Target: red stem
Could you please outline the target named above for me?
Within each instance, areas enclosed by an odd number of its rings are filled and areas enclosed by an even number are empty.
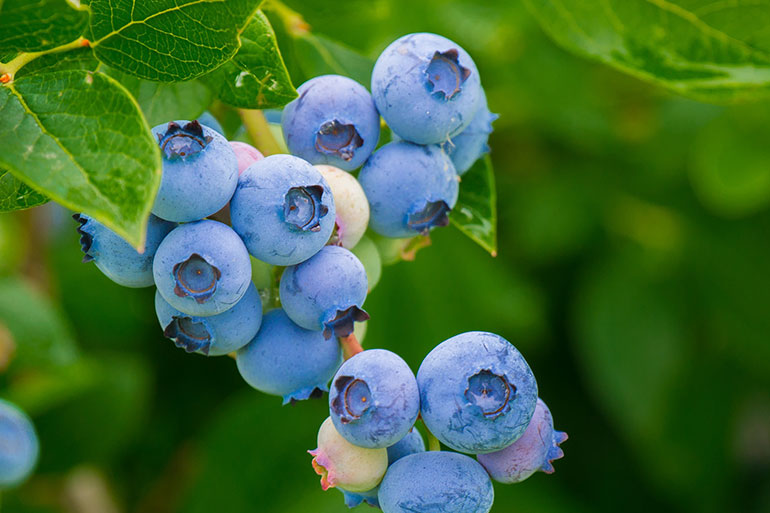
[[[339,338],[343,351],[344,359],[347,360],[353,356],[363,351],[363,348],[354,333],[352,333],[348,336]]]

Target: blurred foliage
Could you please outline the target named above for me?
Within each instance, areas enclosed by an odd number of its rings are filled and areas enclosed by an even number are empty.
[[[571,55],[551,41],[520,2],[355,0],[343,3],[297,0],[288,4],[302,14],[313,35],[292,33],[274,21],[276,13],[266,6],[295,85],[327,69],[307,48],[346,55],[353,48],[371,60],[394,38],[412,31],[436,31],[459,42],[475,57],[493,111],[500,113],[491,142],[498,191],[499,249],[495,259],[452,227],[437,231],[415,260],[386,267],[366,306],[371,315],[364,347],[383,347],[399,352],[416,371],[424,355],[438,342],[461,331],[479,329],[498,332],[516,344],[531,364],[558,428],[571,434],[554,476],[536,475],[521,485],[497,486],[494,512],[768,512],[770,508],[770,164],[766,139],[769,105],[714,106],[679,97],[605,66]],[[22,488],[3,497],[4,511],[24,513],[77,512],[77,486],[104,492],[108,506],[119,512],[345,512],[339,491],[322,492],[305,451],[314,447],[317,428],[326,414],[324,400],[282,407],[279,399],[254,392],[241,380],[231,358],[206,358],[181,352],[161,336],[153,310],[153,291],[123,289],[111,283],[92,265],[82,264],[74,225],[61,210],[52,206],[0,217],[0,318],[16,342],[17,355],[2,378],[3,391],[28,406],[41,433],[43,455],[38,474]],[[351,73],[366,76],[352,56]],[[76,479],[86,468],[94,479]],[[37,351],[47,343],[55,352]]]

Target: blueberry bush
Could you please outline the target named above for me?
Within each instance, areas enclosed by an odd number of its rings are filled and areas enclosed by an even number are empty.
[[[0,0],[0,505],[10,512],[347,511],[347,507],[390,511],[770,511],[770,352],[768,315],[770,160],[766,142],[770,12],[762,2],[695,0],[526,0],[519,2],[356,0],[336,4],[311,0]]]

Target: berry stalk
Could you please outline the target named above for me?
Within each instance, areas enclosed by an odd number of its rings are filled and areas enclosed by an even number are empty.
[[[339,339],[342,346],[344,358],[346,360],[359,353],[363,352],[363,349],[355,334],[351,333],[348,337],[340,337]]]
[[[271,131],[267,120],[261,110],[238,109],[238,112],[250,139],[253,144],[264,156],[268,156],[282,153],[281,147],[274,137]]]

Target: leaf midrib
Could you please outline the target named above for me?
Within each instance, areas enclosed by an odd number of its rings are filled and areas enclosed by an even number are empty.
[[[109,33],[90,44],[93,46],[97,46],[106,39],[119,34],[126,29],[134,25],[140,24],[144,24],[151,19],[172,12],[179,11],[190,6],[205,3],[211,3],[211,0],[196,0],[182,5],[178,5],[172,8],[166,9],[153,14],[141,20],[134,20],[133,17],[136,0],[132,0],[132,4],[131,15],[132,21],[129,23],[122,26],[116,30],[114,29]]]

